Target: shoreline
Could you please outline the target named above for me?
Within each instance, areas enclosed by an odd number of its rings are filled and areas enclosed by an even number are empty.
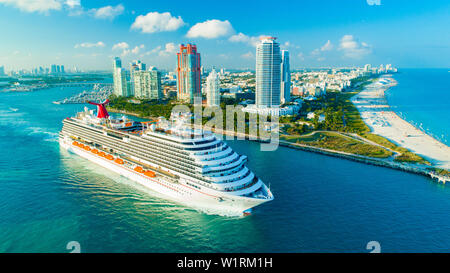
[[[369,85],[359,93],[352,97],[351,101],[357,108],[363,120],[371,130],[373,134],[379,135],[388,139],[399,146],[407,149],[423,157],[430,162],[436,167],[450,170],[450,147],[436,139],[399,116],[388,103],[385,94],[385,92],[399,83],[390,75],[379,77],[377,81]]]

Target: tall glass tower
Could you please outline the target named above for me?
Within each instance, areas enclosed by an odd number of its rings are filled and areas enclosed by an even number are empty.
[[[282,57],[281,70],[281,103],[285,103],[290,102],[291,79],[291,77],[289,59],[289,51],[285,50],[282,50],[281,59]]]
[[[177,69],[177,91],[178,99],[194,103],[194,97],[201,97],[201,62],[200,55],[197,51],[197,47],[191,44],[187,44],[186,46],[182,44],[180,47],[180,51],[177,55],[178,62]]]
[[[257,46],[256,51],[256,105],[258,108],[273,107],[278,107],[280,104],[280,98],[281,72],[280,68],[281,64],[281,57],[279,44],[275,41],[276,37],[262,37],[260,42]]]
[[[208,76],[206,81],[207,89],[207,106],[220,106],[220,87],[219,76],[217,72],[213,69],[209,75]]]

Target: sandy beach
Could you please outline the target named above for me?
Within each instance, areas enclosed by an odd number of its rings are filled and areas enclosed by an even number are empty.
[[[352,98],[352,101],[359,110],[364,121],[372,130],[373,133],[384,137],[392,141],[398,145],[408,149],[424,157],[434,165],[441,168],[450,169],[450,147],[444,144],[420,130],[397,115],[389,106],[385,98],[385,91],[391,87],[396,85],[397,83],[391,76],[384,76],[374,83],[369,85],[361,92]]]

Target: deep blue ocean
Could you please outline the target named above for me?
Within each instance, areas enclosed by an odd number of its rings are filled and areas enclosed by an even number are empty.
[[[400,83],[385,93],[389,104],[394,108],[392,109],[403,118],[418,128],[449,146],[450,140],[450,69],[403,69],[393,77]]]
[[[43,90],[29,93],[0,93],[0,252],[69,252],[65,245],[70,241],[79,241],[82,252],[368,252],[365,247],[369,241],[379,241],[382,252],[450,252],[450,187],[439,184],[425,177],[393,170],[281,147],[273,152],[261,152],[258,143],[239,141],[228,142],[236,151],[248,155],[250,168],[270,186],[275,196],[275,200],[256,208],[250,217],[226,217],[206,214],[166,200],[115,174],[61,149],[56,142],[62,119],[82,110],[83,105],[56,105],[51,102],[79,92],[79,88]],[[427,70],[429,77],[447,77],[439,82],[446,85],[439,88],[437,84],[420,101],[414,102],[412,94],[421,94],[414,86],[402,90],[414,78],[421,77],[421,73],[408,70],[395,76],[400,84],[392,93],[391,101],[397,100],[399,109],[411,119],[421,116],[420,124],[439,135],[448,133],[448,107],[443,100],[427,99],[447,96],[449,74]],[[441,115],[434,116],[438,108]]]

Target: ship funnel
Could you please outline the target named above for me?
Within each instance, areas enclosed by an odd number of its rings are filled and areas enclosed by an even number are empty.
[[[105,105],[109,103],[110,102],[107,98],[103,103],[97,103],[90,101],[88,101],[89,104],[96,105],[97,107],[97,118],[101,118],[100,119],[104,118],[108,118],[109,116],[109,115],[106,109]]]

